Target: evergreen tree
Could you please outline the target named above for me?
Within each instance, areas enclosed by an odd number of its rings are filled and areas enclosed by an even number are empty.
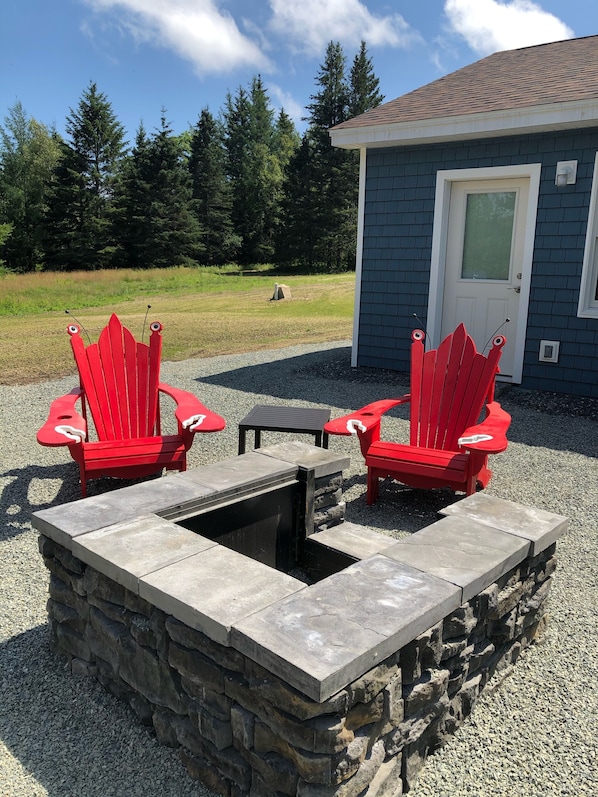
[[[358,182],[358,160],[355,152],[332,147],[328,130],[332,127],[345,121],[357,108],[367,110],[380,102],[382,98],[378,91],[378,84],[364,43],[354,60],[349,83],[345,77],[346,60],[340,43],[330,42],[327,48],[325,58],[316,79],[319,90],[311,98],[312,102],[307,106],[309,111],[307,137],[299,154],[291,161],[285,189],[283,228],[279,237],[279,256],[288,261],[335,271],[354,267],[356,243]],[[306,244],[300,257],[302,241]]]
[[[277,252],[281,241],[283,218],[285,211],[283,205],[285,197],[285,187],[291,162],[301,145],[301,138],[297,131],[293,122],[284,109],[281,109],[275,122],[273,134],[273,153],[276,160],[279,176],[273,210],[274,234],[274,242],[275,252]]]
[[[115,204],[116,208],[115,221],[116,238],[119,243],[119,251],[116,263],[122,267],[145,268],[151,255],[152,243],[151,215],[152,189],[152,176],[149,158],[150,143],[143,125],[141,123],[136,133],[135,144],[131,153],[125,160],[121,172]]]
[[[201,240],[203,231],[198,219],[196,203],[193,198],[192,180],[187,164],[184,159],[180,141],[174,136],[163,115],[161,119],[161,128],[150,142],[147,149],[148,186],[150,194],[148,250],[145,266],[162,267],[185,264],[197,264],[204,247]]]
[[[21,104],[17,102],[8,112],[4,127],[0,127],[0,222],[11,225],[11,235],[6,239],[2,252],[6,267],[14,271],[23,272],[34,270],[43,263],[44,217],[47,195],[52,173],[58,159],[59,145],[57,136],[26,114]]]
[[[313,143],[309,135],[305,134],[298,149],[293,154],[287,167],[283,193],[280,208],[280,218],[277,236],[276,256],[278,261],[295,266],[300,265],[311,271],[315,265],[315,246],[316,234],[314,222],[318,186],[313,149]]]
[[[233,197],[232,217],[236,232],[241,236],[242,242],[239,257],[242,263],[263,262],[270,260],[274,252],[274,239],[278,219],[284,171],[295,143],[291,121],[285,113],[275,122],[269,99],[261,79],[258,75],[253,79],[250,92],[240,87],[234,99],[228,95],[224,114],[228,172],[232,187]]]
[[[309,250],[304,250],[303,263],[315,265],[329,271],[338,271],[353,267],[356,242],[356,212],[357,178],[355,153],[333,148],[330,142],[329,128],[344,121],[348,116],[349,86],[345,77],[346,60],[340,43],[330,42],[327,48],[325,59],[316,79],[320,91],[311,97],[312,102],[307,106],[310,112],[307,135],[312,145],[303,152],[310,158],[308,172],[313,184],[312,189],[304,194],[310,201],[310,207],[296,208],[301,220],[293,218],[292,205],[287,201],[286,206],[290,211],[286,246],[288,251],[296,250],[306,224],[306,213],[309,212],[311,231]],[[288,185],[300,178],[296,175],[290,176]],[[295,160],[294,169],[299,164]]]
[[[355,57],[352,66],[350,76],[350,84],[348,104],[348,119],[359,115],[383,103],[384,97],[379,90],[379,80],[374,74],[372,61],[367,52],[366,44],[362,40],[359,52]]]
[[[282,180],[282,174],[273,152],[274,133],[273,126],[273,112],[260,76],[253,79],[250,93],[251,131],[248,166],[247,199],[246,204],[247,234],[244,243],[245,262],[265,262],[272,258],[273,252],[273,239],[277,210],[278,190]]]
[[[348,119],[349,87],[345,76],[346,58],[339,42],[330,42],[327,47],[324,63],[320,68],[316,81],[320,88],[318,92],[310,97],[312,101],[307,107],[310,112],[308,119],[311,134],[319,152],[327,154],[331,148],[328,129]]]
[[[301,145],[301,137],[297,131],[293,122],[282,107],[276,120],[273,133],[273,151],[278,160],[281,171],[285,174],[290,161],[293,156]]]
[[[222,125],[218,123],[206,107],[201,113],[199,120],[191,135],[190,148],[189,167],[192,179],[193,195],[197,205],[198,218],[204,230],[202,238],[205,249],[202,259],[207,264],[223,264],[234,259],[241,243],[239,236],[235,234],[231,216],[232,202],[231,189],[226,173],[226,153],[224,147]]]
[[[60,159],[54,174],[51,202],[47,218],[49,232],[46,242],[48,264],[59,269],[100,268],[111,266],[115,249],[112,225],[112,203],[118,170],[124,153],[124,131],[114,114],[106,95],[98,91],[96,84],[92,82],[84,92],[76,110],[72,110],[67,118],[66,130],[71,140],[62,143]]]
[[[247,193],[249,181],[249,167],[251,131],[251,109],[249,97],[245,89],[239,87],[234,98],[229,92],[226,98],[224,114],[224,123],[227,172],[230,180],[232,195],[232,204],[231,215],[235,232],[239,237],[241,241],[239,256],[242,262],[246,262],[246,252],[245,241],[249,238],[251,223],[247,216]]]

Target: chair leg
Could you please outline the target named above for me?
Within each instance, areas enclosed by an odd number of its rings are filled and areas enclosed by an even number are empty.
[[[79,467],[80,471],[80,475],[81,489],[82,498],[87,498],[87,491],[86,487],[87,481],[84,466],[82,463]]]
[[[375,473],[373,468],[368,467],[367,474],[367,485],[366,502],[369,507],[374,504],[378,497],[379,487],[379,482],[378,477]]]

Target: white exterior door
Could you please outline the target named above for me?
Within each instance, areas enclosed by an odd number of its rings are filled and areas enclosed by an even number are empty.
[[[451,183],[446,246],[446,258],[441,329],[442,339],[462,321],[474,340],[479,351],[487,350],[495,333],[499,330],[508,338],[500,363],[501,377],[511,380],[515,370],[515,347],[523,271],[529,188],[529,178],[519,177],[514,179],[476,180]]]

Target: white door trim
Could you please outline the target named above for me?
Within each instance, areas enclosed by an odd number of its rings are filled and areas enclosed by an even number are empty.
[[[367,162],[367,149],[363,146],[360,151],[358,202],[357,231],[356,264],[354,303],[353,329],[351,359],[351,367],[357,367],[359,335],[362,271],[363,255],[365,201],[366,172]]]
[[[514,367],[512,380],[515,384],[521,382],[523,367],[535,234],[537,209],[541,169],[541,163],[511,166],[446,170],[439,170],[437,174],[432,244],[427,323],[427,331],[430,344],[434,347],[440,343],[440,335],[442,316],[448,228],[448,221],[451,187],[452,183],[460,181],[485,180],[516,178],[529,178],[529,192],[523,254],[521,289],[514,356]],[[502,332],[508,337],[508,328]]]

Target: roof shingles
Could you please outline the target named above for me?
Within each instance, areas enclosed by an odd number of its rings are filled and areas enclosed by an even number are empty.
[[[392,124],[541,106],[573,101],[594,100],[598,98],[598,35],[495,53],[398,98],[383,104],[361,115],[335,126],[333,130]]]

